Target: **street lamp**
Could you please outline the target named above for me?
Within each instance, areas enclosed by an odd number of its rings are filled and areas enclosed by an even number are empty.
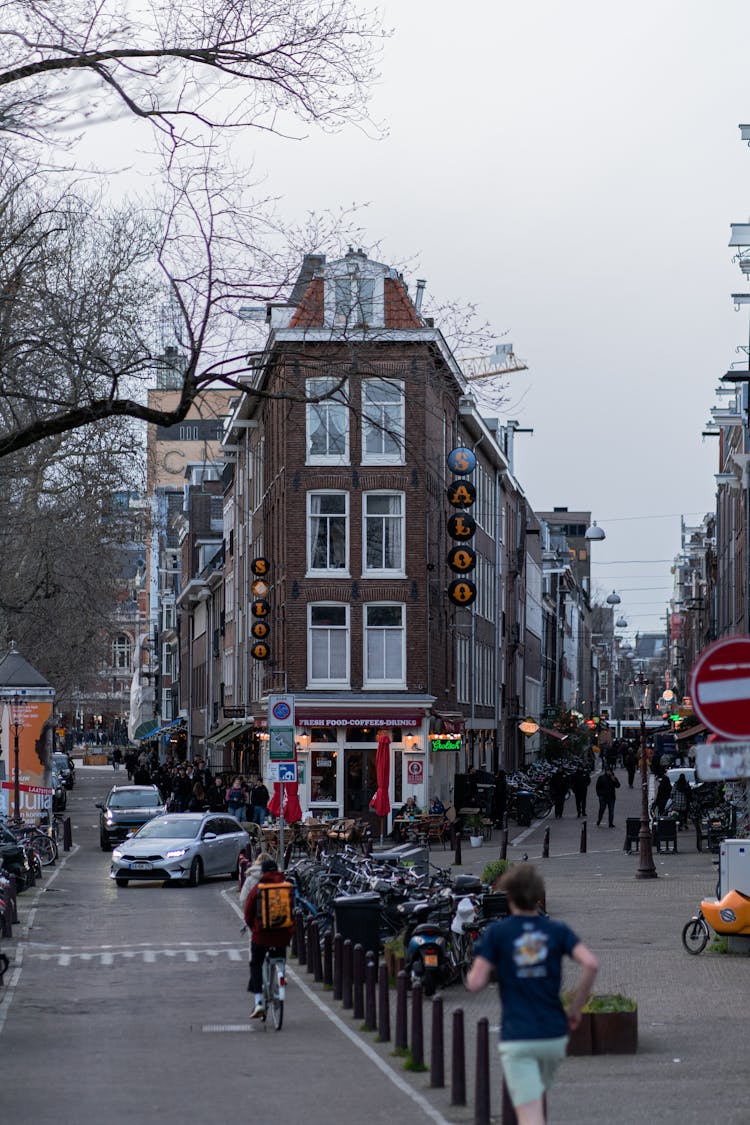
[[[658,878],[653,859],[648,807],[648,762],[646,744],[645,708],[652,684],[642,672],[637,672],[631,682],[630,690],[635,708],[640,711],[640,752],[641,792],[641,817],[639,835],[639,866],[636,873],[636,879],[649,879]]]
[[[584,537],[586,541],[603,541],[606,537],[605,530],[597,525],[596,521],[593,521],[592,525],[586,529]]]
[[[17,695],[12,698],[10,709],[10,724],[14,732],[14,741],[13,745],[14,757],[14,822],[21,822],[20,795],[19,745],[19,731],[24,729],[21,720],[21,700]]]
[[[606,598],[607,605],[609,605],[612,612],[612,634],[611,647],[610,670],[610,691],[611,695],[610,700],[610,717],[615,720],[616,696],[615,653],[615,620],[614,616],[615,606],[620,605],[621,599],[614,589]]]

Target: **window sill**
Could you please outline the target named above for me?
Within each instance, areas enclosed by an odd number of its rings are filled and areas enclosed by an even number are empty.
[[[362,573],[359,580],[371,579],[386,580],[391,579],[406,580],[408,577],[404,570],[370,570]]]
[[[403,467],[406,463],[405,458],[396,459],[398,458],[387,456],[389,457],[375,457],[361,460],[360,467]]]
[[[321,455],[319,456],[309,456],[305,462],[305,466],[344,467],[351,467],[351,461],[349,456],[342,457]]]
[[[349,570],[308,570],[305,574],[305,579],[324,579],[329,580],[333,578],[337,578],[351,580],[351,574]]]
[[[308,681],[306,689],[310,691],[323,690],[350,691],[351,687],[350,681]],[[329,744],[333,746],[335,744]]]
[[[384,681],[369,683],[363,683],[362,691],[407,691],[407,686],[406,682]]]

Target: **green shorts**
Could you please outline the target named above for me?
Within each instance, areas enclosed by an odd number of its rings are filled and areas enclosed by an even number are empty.
[[[551,1085],[558,1067],[565,1057],[568,1040],[567,1035],[557,1038],[508,1041],[501,1041],[498,1046],[505,1079],[514,1108],[540,1098]]]

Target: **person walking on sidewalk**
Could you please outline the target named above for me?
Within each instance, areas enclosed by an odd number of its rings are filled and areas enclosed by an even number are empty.
[[[560,768],[553,772],[549,782],[549,789],[554,805],[554,815],[556,819],[562,818],[564,810],[565,800],[568,792],[569,786],[568,778]]]
[[[465,984],[469,991],[478,992],[488,985],[494,968],[498,980],[502,1013],[499,1049],[505,1080],[519,1125],[543,1125],[546,1119],[544,1097],[566,1052],[569,1032],[579,1025],[583,1006],[591,991],[599,966],[597,959],[566,924],[538,913],[538,903],[544,899],[545,889],[542,877],[532,865],[521,863],[513,866],[502,878],[500,885],[507,895],[510,917],[491,924],[481,937]],[[581,967],[578,983],[566,1010],[560,999],[562,957],[568,955]]]
[[[587,816],[586,806],[587,802],[587,794],[591,780],[590,773],[583,766],[579,766],[574,772],[571,779],[571,787],[576,803],[577,817],[579,818]]]
[[[633,788],[638,756],[635,749],[632,744],[628,744],[627,748],[623,754],[623,763],[627,772],[628,782],[628,786],[631,790]]]
[[[608,813],[609,827],[614,828],[614,813],[616,798],[616,789],[620,787],[620,782],[616,777],[613,769],[608,767],[597,779],[596,786],[596,793],[599,800],[599,809],[597,821],[597,827],[601,824],[605,809]]]

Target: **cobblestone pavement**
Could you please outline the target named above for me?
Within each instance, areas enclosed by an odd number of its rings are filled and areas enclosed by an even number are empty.
[[[679,833],[677,853],[654,853],[658,879],[636,881],[637,853],[623,852],[625,817],[640,815],[640,788],[628,789],[625,772],[617,771],[621,781],[616,810],[616,829],[596,828],[594,819],[588,819],[588,853],[579,854],[581,825],[568,802],[562,820],[551,817],[527,830],[511,830],[508,858],[537,861],[547,883],[547,906],[551,915],[565,919],[600,958],[601,969],[596,986],[597,992],[620,992],[636,999],[639,1009],[639,1049],[637,1055],[570,1058],[561,1069],[550,1099],[550,1121],[564,1125],[631,1125],[657,1121],[662,1125],[722,1122],[731,1125],[750,1124],[750,1097],[745,1073],[750,958],[707,951],[697,958],[686,953],[681,944],[681,929],[703,898],[713,896],[716,879],[715,856],[696,852],[693,830]],[[444,992],[447,1067],[450,1061],[450,1014],[457,1005],[464,1009],[467,1035],[467,1078],[470,1106],[465,1112],[450,1108],[448,1091],[430,1091],[428,1074],[410,1077],[450,1121],[473,1121],[473,1067],[476,1021],[487,1015],[495,1040],[500,1009],[494,988],[476,996],[454,986]],[[464,845],[462,870],[478,874],[499,852],[501,834],[476,850]],[[499,1068],[493,1060],[493,1117],[499,1114]],[[430,858],[441,865],[452,863],[453,853],[434,848]],[[550,827],[550,859],[541,860],[543,834]],[[430,1002],[425,1005],[425,1041],[429,1052]],[[400,1065],[385,1045],[377,1048],[395,1066]],[[589,799],[590,814],[596,801]]]

